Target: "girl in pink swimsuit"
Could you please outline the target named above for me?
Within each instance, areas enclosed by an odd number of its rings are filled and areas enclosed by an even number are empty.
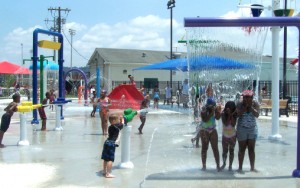
[[[236,143],[236,131],[235,127],[237,119],[236,106],[234,102],[232,101],[228,101],[225,105],[225,107],[222,113],[221,112],[221,117],[223,126],[222,145],[223,151],[222,156],[223,160],[223,164],[220,169],[224,169],[226,165],[226,161],[228,152],[229,150],[229,166],[228,170],[231,171],[232,169],[232,165],[234,157],[234,150]]]

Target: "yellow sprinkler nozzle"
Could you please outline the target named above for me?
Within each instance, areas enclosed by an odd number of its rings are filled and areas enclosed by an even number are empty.
[[[17,110],[19,112],[28,112],[32,111],[32,106],[21,106],[23,105],[19,106],[18,105]]]
[[[35,104],[31,106],[33,107],[31,108],[36,109],[42,106],[41,104]]]
[[[26,102],[22,102],[21,105],[20,104],[17,108],[17,112],[29,112],[33,110],[34,109],[36,109],[42,106],[41,104],[34,104],[33,106],[32,102],[28,101],[24,101]]]

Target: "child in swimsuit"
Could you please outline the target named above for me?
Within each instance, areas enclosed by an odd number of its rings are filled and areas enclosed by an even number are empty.
[[[220,119],[220,114],[221,110],[220,106],[216,106],[215,102],[212,98],[208,98],[206,104],[201,113],[202,122],[201,124],[200,135],[202,147],[201,151],[202,161],[202,166],[203,164],[202,170],[206,170],[206,166],[207,152],[209,144],[210,143],[212,148],[218,172],[219,171],[221,170],[220,165],[219,153],[218,146],[218,134],[216,128],[216,120]]]
[[[233,170],[232,169],[232,165],[234,157],[234,150],[236,143],[236,131],[235,127],[237,119],[236,108],[235,102],[231,101],[229,101],[225,104],[225,108],[221,114],[222,123],[223,127],[222,144],[223,151],[222,156],[223,160],[223,164],[220,169],[224,169],[226,165],[227,154],[229,150],[229,171]]]
[[[20,102],[20,95],[17,93],[16,93],[11,97],[13,98],[13,102],[9,103],[7,107],[3,110],[6,112],[2,115],[1,123],[0,134],[0,148],[6,147],[2,144],[2,142],[4,134],[8,129],[10,124],[11,118],[13,115],[17,110],[18,103]]]

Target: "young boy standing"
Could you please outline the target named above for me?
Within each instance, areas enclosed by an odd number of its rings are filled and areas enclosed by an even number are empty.
[[[108,128],[108,137],[106,141],[104,143],[101,159],[103,159],[103,176],[106,178],[114,178],[115,176],[111,174],[111,171],[112,167],[115,157],[115,148],[119,146],[116,144],[116,140],[117,140],[120,133],[120,131],[123,127],[124,126],[123,123],[124,122],[123,118],[121,118],[116,114],[110,114],[109,117],[110,126]]]
[[[20,95],[17,93],[16,93],[12,96],[13,102],[9,103],[7,107],[3,110],[6,112],[2,115],[1,121],[0,136],[0,148],[6,147],[2,144],[2,142],[4,134],[7,130],[8,129],[10,124],[11,118],[13,115],[17,110],[18,103],[20,103]]]

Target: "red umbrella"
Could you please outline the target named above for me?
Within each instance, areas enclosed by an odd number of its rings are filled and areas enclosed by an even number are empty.
[[[24,67],[11,63],[7,61],[2,61],[4,62],[0,62],[0,74],[31,74],[31,72],[28,68]]]

